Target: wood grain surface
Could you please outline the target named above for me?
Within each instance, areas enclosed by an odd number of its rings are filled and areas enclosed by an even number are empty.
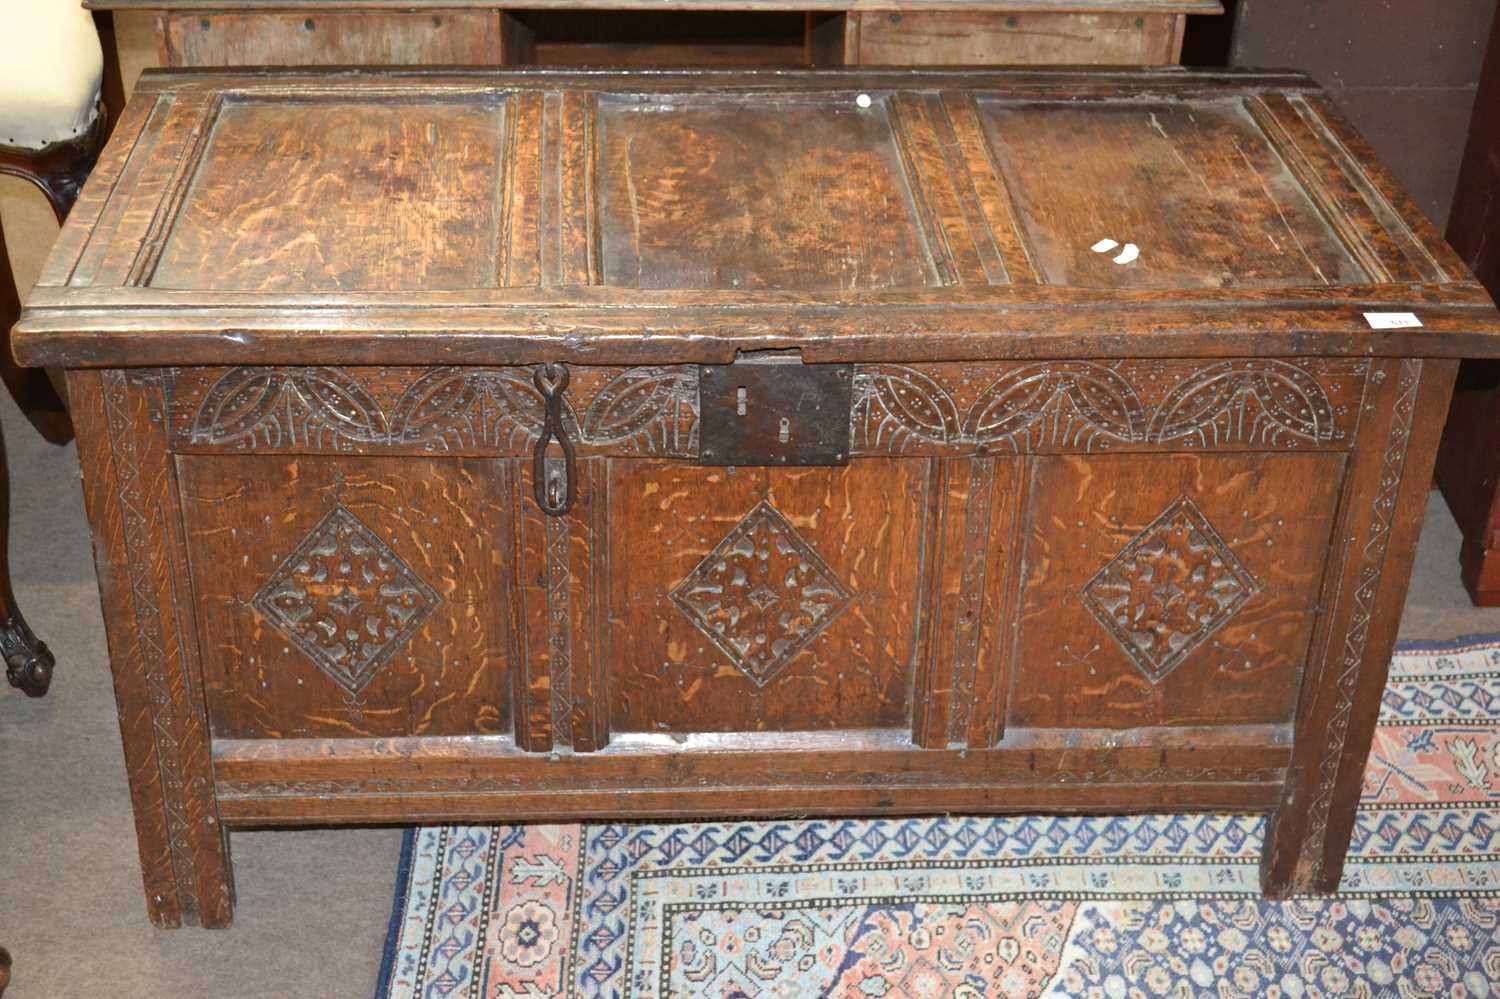
[[[379,12],[371,10],[287,9],[233,13],[234,3],[220,3],[218,9],[191,13],[162,13],[158,20],[158,39],[164,66],[317,65],[484,65],[504,62],[504,23],[498,10],[458,10],[438,7],[428,12]]]
[[[840,101],[783,99],[733,100],[678,108],[655,99],[607,99],[601,106],[601,220],[605,283],[615,287],[852,290],[922,287],[939,283],[906,192],[897,140],[884,107],[861,109],[850,94]]]
[[[976,65],[980,64],[1049,65],[1171,65],[1179,61],[1184,15],[1133,11],[1076,13],[1053,10],[994,12],[933,12],[916,10],[890,13],[858,12],[847,15],[855,23],[846,28],[846,62],[865,65]]]
[[[71,219],[14,336],[21,360],[75,366],[237,363],[249,346],[264,363],[520,363],[597,360],[607,344],[612,363],[728,362],[739,349],[799,347],[806,361],[1248,355],[1275,353],[1451,356],[1492,353],[1500,326],[1491,303],[1358,139],[1304,80],[1291,75],[1137,71],[841,72],[768,71],[527,72],[423,70],[310,75],[304,72],[148,76]],[[1422,330],[1371,331],[1364,311],[1418,311]],[[1091,249],[1105,238],[1139,250],[1134,261]]]
[[[211,727],[224,738],[278,738],[446,735],[507,731],[510,726],[509,574],[514,571],[504,529],[513,515],[504,467],[489,461],[369,458],[327,463],[225,456],[182,458],[179,465],[187,549],[201,625],[205,689]]]
[[[612,463],[610,489],[610,706],[612,725],[617,731],[668,732],[902,728],[909,723],[912,671],[919,634],[923,525],[928,488],[926,463],[871,460],[836,469],[720,469],[638,462]]]
[[[384,108],[368,103],[302,107],[295,112],[303,127],[284,128],[287,106],[232,102],[220,111],[148,282],[163,289],[267,291],[447,290],[494,283],[500,239],[500,208],[494,194],[502,178],[499,168],[504,116],[501,100],[482,100]]]
[[[1343,474],[1343,457],[1330,455],[1172,456],[1055,458],[1034,464],[1026,503],[1023,592],[1011,654],[1018,665],[1010,712],[1011,724],[1051,728],[1128,728],[1141,725],[1281,724],[1292,721],[1298,684],[1319,605],[1321,579]]]
[[[807,0],[805,0],[667,0],[662,6],[669,9],[746,9],[759,10],[882,9],[899,10],[983,8],[1022,11],[1050,10],[1208,13],[1217,14],[1224,10],[1219,0]],[[200,10],[286,11],[315,12],[334,10],[440,10],[495,9],[494,0],[85,0],[89,9]],[[578,9],[578,0],[527,0],[528,9]],[[588,9],[634,8],[639,0],[589,0]]]
[[[1061,103],[1017,105],[979,100],[980,114],[1048,283],[1065,285],[1173,287],[1241,285],[1335,285],[1368,280],[1239,101],[1207,102],[1184,106],[1144,103],[1078,109]],[[1091,248],[1102,237],[1137,244],[1150,259],[1144,266],[1123,267]],[[1149,192],[1166,188],[1172,197],[1156,201]]]

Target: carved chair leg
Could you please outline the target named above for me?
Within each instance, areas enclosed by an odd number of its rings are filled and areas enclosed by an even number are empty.
[[[28,420],[43,438],[52,444],[66,444],[73,436],[72,425],[65,406],[44,370],[20,367],[13,359],[10,344],[11,329],[20,314],[20,301],[7,250],[3,225],[0,225],[0,379]]]
[[[35,151],[0,147],[0,174],[15,176],[33,184],[45,195],[59,225],[66,219],[101,152],[108,133],[110,114],[102,106],[89,130],[82,136]],[[20,368],[13,360],[10,345],[10,331],[20,312],[19,297],[4,242],[4,232],[0,228],[0,379],[39,434],[53,444],[65,444],[74,437],[66,405],[44,370]]]
[[[32,632],[17,607],[10,580],[8,543],[9,523],[9,482],[3,436],[0,432],[0,655],[4,658],[8,683],[32,697],[42,697],[49,688],[55,661],[51,652]]]

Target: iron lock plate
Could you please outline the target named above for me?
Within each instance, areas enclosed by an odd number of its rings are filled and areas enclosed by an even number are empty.
[[[848,464],[853,365],[849,364],[804,364],[795,356],[774,355],[740,359],[729,365],[704,365],[699,368],[700,464],[718,466],[778,466],[841,465]]]

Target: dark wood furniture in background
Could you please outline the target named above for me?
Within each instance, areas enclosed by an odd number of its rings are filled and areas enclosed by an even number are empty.
[[[1294,74],[963,70],[147,74],[65,230],[15,335],[21,361],[67,367],[151,916],[160,925],[229,923],[233,897],[226,830],[245,825],[703,815],[1221,809],[1270,813],[1261,884],[1273,896],[1338,884],[1457,358],[1500,355],[1500,314],[1311,81]],[[1409,312],[1421,328],[1373,328]]]
[[[1221,12],[1218,0],[812,0],[675,0],[648,4],[633,0],[539,0],[514,9],[486,0],[90,0],[91,8],[154,14],[163,66],[326,65],[616,65],[1099,64],[1166,65],[1179,61],[1187,16]]]
[[[0,174],[19,177],[33,184],[45,195],[59,223],[64,222],[104,144],[110,116],[101,108],[91,128],[78,138],[57,142],[36,151],[0,145]],[[20,314],[20,303],[3,233],[0,227],[0,378],[31,425],[50,443],[65,444],[74,437],[67,409],[45,371],[16,365],[9,344],[11,326]],[[8,683],[34,698],[46,694],[56,662],[47,646],[36,638],[17,606],[8,568],[9,483],[3,436],[0,436],[0,655],[4,658]]]
[[[1437,466],[1437,479],[1464,535],[1461,562],[1465,584],[1477,605],[1500,606],[1500,365],[1490,362],[1469,362],[1461,370]],[[1447,235],[1453,245],[1492,294],[1500,294],[1500,21],[1498,17],[1493,29]]]
[[[1484,56],[1484,44],[1496,11],[1496,0],[1444,0],[1438,3],[1383,0],[1239,0],[1225,19],[1214,19],[1214,27],[1233,18],[1230,65],[1295,67],[1317,79],[1370,143],[1418,206],[1442,228],[1447,219]]]

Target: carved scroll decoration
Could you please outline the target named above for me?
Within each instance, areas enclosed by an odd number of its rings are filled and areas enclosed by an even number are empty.
[[[544,402],[525,368],[442,367],[428,371],[407,387],[387,412],[368,390],[337,367],[241,367],[230,370],[211,387],[194,414],[190,435],[191,443],[256,448],[308,447],[347,450],[363,445],[416,445],[435,452],[479,447],[518,448],[539,436],[544,420]],[[697,371],[691,366],[629,368],[604,385],[589,403],[581,423],[570,401],[564,400],[564,425],[571,436],[589,446],[619,447],[643,455],[697,455]]]
[[[902,452],[916,442],[996,448],[1022,453],[1044,446],[1093,451],[1119,444],[1170,444],[1177,447],[1236,445],[1279,447],[1329,443],[1342,438],[1333,404],[1320,380],[1300,366],[1271,358],[1220,362],[1194,372],[1171,388],[1159,404],[1148,411],[1132,381],[1119,369],[1085,360],[1024,365],[1008,372],[984,389],[963,414],[949,390],[923,371],[900,365],[862,365],[856,370],[851,423],[853,447],[857,453]]]

